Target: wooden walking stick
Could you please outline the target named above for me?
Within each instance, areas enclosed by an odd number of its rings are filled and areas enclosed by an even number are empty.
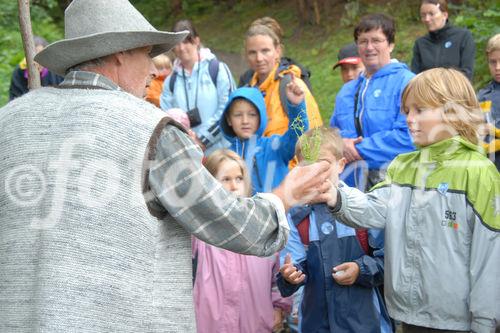
[[[36,65],[34,61],[34,57],[36,53],[35,48],[32,29],[30,14],[30,7],[29,0],[18,0],[19,14],[19,21],[21,34],[23,42],[23,45],[26,57],[26,61],[28,70],[28,86],[30,90],[41,87],[40,74]]]

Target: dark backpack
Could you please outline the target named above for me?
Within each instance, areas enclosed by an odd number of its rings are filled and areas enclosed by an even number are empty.
[[[217,87],[217,78],[219,70],[219,60],[216,58],[214,58],[209,61],[209,66],[208,68],[211,79],[215,87]],[[174,90],[174,86],[177,78],[177,72],[174,71],[171,76],[169,83],[169,89],[172,94]]]
[[[287,67],[290,65],[296,65],[301,71],[301,75],[300,77],[304,82],[312,94],[312,87],[310,81],[311,74],[310,70],[305,67],[301,64],[296,62],[292,59],[287,57],[282,57],[280,61],[280,67]],[[249,69],[241,75],[239,79],[238,87],[248,86],[254,74],[254,70]]]

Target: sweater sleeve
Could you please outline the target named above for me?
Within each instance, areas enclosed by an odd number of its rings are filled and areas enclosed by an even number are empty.
[[[280,200],[271,193],[265,193],[249,198],[238,198],[225,190],[222,186],[201,164],[202,152],[190,138],[175,127],[167,125],[161,131],[154,153],[148,166],[148,183],[151,189],[149,193],[145,194],[147,198],[163,209],[190,233],[199,239],[209,244],[239,253],[266,256],[272,255],[281,249],[286,243],[289,229],[284,210]]]

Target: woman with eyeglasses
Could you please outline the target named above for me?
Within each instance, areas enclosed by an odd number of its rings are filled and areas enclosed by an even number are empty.
[[[473,76],[475,53],[475,44],[471,32],[464,28],[459,28],[452,25],[448,19],[448,7],[447,0],[422,0],[420,10],[420,17],[422,22],[426,27],[429,33],[416,40],[413,48],[412,71],[417,74],[425,70],[438,67],[454,68],[462,72],[472,81]]]
[[[387,165],[399,154],[414,150],[407,126],[405,117],[400,111],[401,98],[402,92],[409,81],[414,75],[406,65],[395,60],[391,60],[391,53],[395,46],[395,24],[392,18],[383,14],[372,14],[363,17],[354,30],[354,39],[357,45],[359,55],[365,67],[365,71],[356,79],[345,84],[336,96],[335,109],[330,122],[330,126],[339,128],[344,141],[344,156],[349,163],[342,175],[343,180],[349,185],[364,190],[369,188],[383,179]]]
[[[231,73],[226,64],[220,61],[216,57],[209,49],[202,46],[200,38],[192,22],[188,20],[180,20],[173,25],[172,32],[189,31],[189,35],[180,43],[175,46],[173,50],[177,58],[174,62],[172,74],[165,79],[160,100],[160,107],[165,110],[176,108],[182,109],[188,115],[191,127],[196,135],[196,140],[207,155],[216,149],[222,148],[228,145],[219,128],[219,120],[230,93],[236,87]]]

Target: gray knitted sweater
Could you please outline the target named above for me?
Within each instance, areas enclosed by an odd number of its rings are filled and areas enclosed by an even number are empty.
[[[105,82],[99,90],[41,88],[15,100],[0,110],[0,179],[6,190],[0,192],[0,332],[195,332],[192,301],[190,232],[205,241],[235,251],[265,256],[276,251],[286,242],[287,227],[281,207],[270,198],[237,199],[228,193],[200,166],[201,154],[194,144],[177,128],[162,123],[163,112]],[[145,163],[145,155],[153,161]]]

